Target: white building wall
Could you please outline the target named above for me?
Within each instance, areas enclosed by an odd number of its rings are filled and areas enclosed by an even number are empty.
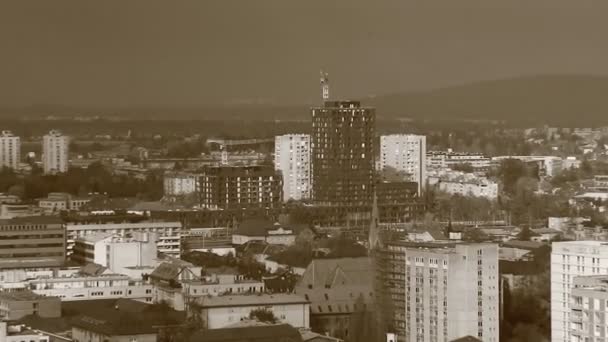
[[[556,242],[552,243],[551,263],[551,340],[554,342],[570,342],[568,322],[570,321],[570,300],[574,277],[586,275],[595,275],[608,274],[608,245],[600,241],[570,241],[568,242]]]
[[[406,248],[406,267],[409,273],[404,277],[405,285],[409,290],[409,295],[406,300],[405,321],[409,330],[409,340],[426,342],[431,341],[448,342],[458,338],[470,335],[489,342],[498,342],[499,334],[498,248],[493,244],[462,244],[451,250],[437,248]]]
[[[381,169],[388,167],[396,168],[396,170],[405,172],[411,175],[411,180],[417,182],[419,193],[426,183],[426,170],[427,166],[426,157],[426,136],[416,135],[395,134],[393,135],[380,136],[380,165]]]
[[[67,172],[69,160],[69,137],[63,135],[58,131],[53,130],[43,137],[42,156],[43,169],[45,174],[62,173]]]
[[[274,157],[275,169],[281,171],[283,178],[283,200],[286,201],[290,199],[299,200],[308,199],[310,196],[311,178],[310,143],[310,135],[304,134],[288,134],[275,137],[275,153]]]
[[[0,167],[5,167],[14,169],[18,168],[20,160],[20,137],[14,135],[9,131],[2,131],[0,138]]]
[[[267,305],[262,304],[254,306],[241,306],[209,308],[204,309],[208,329],[217,329],[225,327],[232,324],[240,322],[242,318],[248,318],[251,311],[258,309],[265,309],[273,312],[274,314],[281,322],[289,324],[296,328],[310,328],[309,318],[310,314],[310,304],[301,304]]]

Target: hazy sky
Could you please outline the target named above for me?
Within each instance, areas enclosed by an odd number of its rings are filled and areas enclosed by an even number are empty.
[[[311,103],[319,98],[319,68],[329,71],[333,95],[341,97],[354,97],[444,86],[472,81],[544,73],[555,73],[608,75],[608,1],[568,0],[420,0],[191,0],[69,0],[1,0],[0,8],[0,106],[51,104],[91,106],[145,106],[154,105],[189,106],[257,100],[279,103]]]

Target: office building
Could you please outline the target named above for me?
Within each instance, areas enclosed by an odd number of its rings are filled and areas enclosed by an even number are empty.
[[[274,159],[275,169],[281,172],[283,179],[283,200],[288,201],[289,199],[298,200],[308,199],[310,196],[311,179],[310,174],[311,170],[310,157],[310,135],[304,134],[288,134],[275,137],[275,152]]]
[[[56,130],[51,130],[47,135],[43,136],[42,153],[42,158],[43,170],[45,174],[67,173],[69,161],[69,137]]]
[[[407,134],[395,134],[391,135],[380,136],[380,166],[381,170],[389,167],[394,169],[399,172],[403,172],[409,175],[409,180],[418,183],[419,193],[426,183],[426,136]]]
[[[378,210],[378,218],[380,223],[403,223],[416,219],[416,216],[424,211],[424,203],[418,195],[418,183],[405,181],[380,181],[376,183],[376,191]]]
[[[16,170],[18,167],[20,160],[20,137],[14,135],[9,131],[2,131],[0,137],[0,167],[4,167],[9,168]]]
[[[384,289],[379,293],[382,303],[391,303],[383,306],[381,315],[392,322],[398,341],[441,341],[446,342],[470,335],[489,342],[499,342],[499,293],[498,246],[493,244],[468,244],[389,242],[381,251],[377,258],[379,277]]]
[[[64,225],[59,218],[52,217],[36,216],[34,217],[23,217],[0,220],[0,269],[5,268],[26,268],[57,267],[64,265],[66,257],[66,233]]]
[[[315,107],[311,108],[312,120],[311,151],[312,171],[312,198],[315,204],[326,206],[339,206],[346,207],[371,205],[374,183],[374,145],[375,123],[375,109],[370,107],[362,107],[358,101],[325,101],[324,107]]]
[[[201,170],[200,183],[200,201],[201,207],[211,209],[229,209],[276,208],[281,207],[283,182],[281,174],[271,166],[220,166],[218,167],[205,167]]]
[[[182,225],[179,221],[171,222],[149,221],[149,222],[127,223],[68,223],[66,227],[68,255],[72,255],[74,250],[75,241],[79,238],[83,238],[87,236],[99,234],[113,234],[126,237],[138,233],[155,233],[157,237],[156,243],[158,252],[171,256],[179,257],[181,253],[181,235]]]
[[[575,278],[581,276],[591,276],[604,275],[608,274],[608,245],[602,241],[570,241],[566,242],[556,242],[552,243],[551,263],[551,338],[553,342],[566,342],[571,341],[570,333],[570,324],[572,317],[571,297],[575,286]]]

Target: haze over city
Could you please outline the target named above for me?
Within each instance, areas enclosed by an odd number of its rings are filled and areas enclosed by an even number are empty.
[[[229,104],[310,104],[318,102],[317,76],[319,68],[330,72],[333,94],[338,98],[357,98],[464,84],[476,81],[549,74],[608,75],[608,47],[605,43],[607,3],[602,1],[539,0],[535,1],[514,0],[497,2],[465,0],[448,2],[380,0],[296,1],[181,1],[177,3],[155,0],[139,1],[27,1],[3,1],[0,5],[0,39],[3,43],[0,58],[0,103],[4,106],[57,105],[91,107],[192,107]]]

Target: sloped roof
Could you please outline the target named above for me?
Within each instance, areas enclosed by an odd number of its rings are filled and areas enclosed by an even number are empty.
[[[107,267],[94,263],[90,263],[80,268],[78,272],[80,274],[90,276],[98,276],[103,274],[107,269]]]
[[[281,325],[253,326],[206,330],[200,331],[191,336],[189,342],[274,342],[278,341],[289,342],[303,342],[302,337],[297,329],[287,324],[279,324]]]
[[[163,280],[176,280],[181,272],[183,271],[184,266],[181,266],[174,263],[168,262],[163,262],[158,265],[150,275],[150,277]]]
[[[360,257],[356,258],[315,259],[314,258],[308,266],[299,283],[306,285],[311,285],[315,287],[325,288],[328,284],[332,286],[337,286],[342,284],[351,285],[371,285],[372,281],[371,270],[371,259],[368,257]]]

